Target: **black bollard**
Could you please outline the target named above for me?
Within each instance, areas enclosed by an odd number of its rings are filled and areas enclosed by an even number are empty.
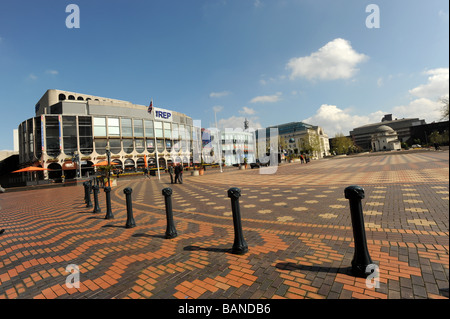
[[[93,181],[91,178],[89,181],[89,194],[92,194]]]
[[[90,195],[92,192],[92,188],[91,183],[89,183],[85,182],[87,183],[86,188],[87,186],[86,193],[86,208],[94,207],[93,206],[91,200],[91,195]]]
[[[349,199],[354,240],[354,246],[355,246],[353,259],[351,263],[353,275],[360,277],[367,277],[371,272],[370,270],[366,272],[367,266],[373,263],[368,251],[365,230],[361,200],[365,197],[363,188],[359,186],[350,186],[344,189],[345,199]]]
[[[86,205],[88,201],[88,183],[86,180],[84,183],[83,181],[84,193],[84,199]]]
[[[128,228],[132,228],[136,226],[133,215],[132,208],[132,201],[131,197],[132,189],[128,187],[123,190],[124,194],[125,192],[126,197],[127,215],[127,219],[125,227]]]
[[[165,198],[166,215],[167,221],[167,226],[165,236],[165,238],[169,239],[177,237],[177,232],[174,223],[173,219],[172,202],[171,196],[172,194],[172,189],[170,188],[165,188],[162,190],[162,194]]]
[[[101,211],[99,204],[98,197],[99,187],[96,185],[93,186],[94,200],[94,208],[93,213],[100,213]]]
[[[110,188],[109,186],[104,188],[104,191],[106,195],[106,199],[107,211],[105,217],[105,219],[114,219],[114,216],[112,212],[111,205],[111,196],[110,198],[111,186]]]
[[[241,220],[239,202],[239,197],[241,196],[241,192],[239,188],[232,187],[228,191],[228,195],[231,199],[232,212],[235,236],[233,247],[231,252],[234,254],[244,254],[248,251],[248,247],[246,242],[243,236]]]

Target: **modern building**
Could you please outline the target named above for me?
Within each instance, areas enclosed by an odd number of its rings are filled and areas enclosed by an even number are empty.
[[[386,151],[401,150],[401,144],[398,139],[398,135],[396,131],[395,131],[390,127],[386,125],[382,125],[377,128],[375,133],[372,135],[371,139],[372,149],[374,152],[381,151]]]
[[[223,132],[219,132],[220,135],[217,134],[218,130],[202,129],[202,155],[205,163],[218,163],[222,162],[226,165],[244,164],[244,159],[249,163],[254,163],[256,160],[256,143],[254,131],[244,130],[237,128],[235,129],[227,129]],[[222,154],[221,158],[218,157],[219,154]]]
[[[185,165],[190,165],[192,161],[192,144],[193,136],[200,136],[200,128],[193,127],[193,120],[187,115],[174,111],[153,107],[152,102],[149,106],[139,105],[125,101],[60,90],[47,90],[35,107],[36,116],[21,123],[18,128],[19,136],[19,163],[21,167],[32,165],[50,169],[52,171],[44,171],[43,179],[59,179],[63,175],[67,178],[87,175],[94,170],[94,164],[106,160],[109,152],[111,162],[116,164],[117,169],[124,171],[134,171],[143,169],[147,165],[151,167],[159,166],[164,167],[171,161],[181,162]]]
[[[318,159],[330,155],[330,149],[328,136],[321,127],[312,125],[302,122],[291,122],[289,123],[272,126],[266,128],[266,144],[269,145],[270,133],[271,129],[278,129],[278,147],[280,152],[290,155],[309,154],[313,158]],[[258,130],[256,136],[258,142]]]
[[[397,132],[400,143],[406,142],[411,139],[411,128],[415,126],[419,126],[425,124],[425,120],[421,120],[418,118],[413,118],[393,119],[391,114],[387,114],[382,118],[381,123],[375,123],[362,126],[353,129],[350,134],[355,144],[360,147],[364,150],[370,150],[372,146],[372,135],[377,133],[377,129],[381,126],[384,125],[388,126],[392,129]]]

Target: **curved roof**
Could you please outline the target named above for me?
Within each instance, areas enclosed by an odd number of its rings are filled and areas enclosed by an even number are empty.
[[[380,126],[375,130],[378,132],[393,132],[394,130],[390,127],[386,125],[382,125]]]

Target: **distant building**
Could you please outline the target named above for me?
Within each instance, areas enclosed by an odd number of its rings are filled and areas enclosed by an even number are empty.
[[[111,155],[111,162],[115,163],[117,168],[126,171],[142,170],[146,164],[151,167],[157,166],[157,160],[160,167],[165,167],[168,162],[175,161],[188,165],[192,162],[192,139],[196,129],[193,125],[193,120],[184,114],[151,106],[138,105],[125,101],[60,90],[47,90],[35,107],[36,116],[21,123],[18,128],[19,160],[20,166],[34,165],[52,169],[41,177],[58,180],[64,174],[66,179],[76,177],[80,171],[83,176],[94,170],[93,165],[107,159],[107,149]]]
[[[360,147],[364,150],[371,150],[372,146],[372,135],[378,133],[377,130],[380,126],[384,125],[388,126],[392,129],[397,133],[399,142],[401,143],[409,141],[411,138],[411,128],[417,126],[426,124],[425,120],[421,120],[418,118],[397,119],[393,120],[392,118],[392,114],[387,114],[382,118],[381,123],[376,123],[370,124],[355,128],[351,132],[350,130],[350,135],[356,145]]]
[[[398,138],[398,134],[390,127],[386,125],[382,125],[377,128],[375,133],[372,135],[371,139],[372,149],[374,152],[381,151],[386,151],[401,150],[401,144]]]
[[[266,144],[269,145],[270,137],[270,129],[278,129],[278,146],[280,151],[289,155],[298,155],[307,153],[314,158],[318,159],[330,155],[330,149],[329,138],[328,136],[321,127],[301,122],[292,122],[288,123],[272,126],[266,128]]]

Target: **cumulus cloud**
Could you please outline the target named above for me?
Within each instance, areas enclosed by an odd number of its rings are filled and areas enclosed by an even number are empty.
[[[232,93],[228,91],[223,91],[221,92],[211,92],[209,95],[210,98],[219,98],[230,95]]]
[[[219,130],[221,130],[225,131],[226,128],[233,129],[244,129],[244,121],[247,119],[249,122],[249,127],[253,129],[261,128],[263,127],[259,122],[258,118],[256,117],[247,118],[242,116],[231,116],[231,117],[224,119],[220,119],[218,122],[218,126]]]
[[[277,92],[275,95],[257,96],[250,100],[250,103],[271,103],[276,102],[280,100],[282,94],[281,92]]]
[[[330,138],[334,137],[337,133],[341,133],[345,135],[348,135],[350,131],[357,127],[364,125],[381,121],[381,119],[386,112],[379,111],[372,113],[367,116],[353,115],[350,109],[341,109],[334,105],[323,104],[312,117],[303,120],[303,122],[314,125],[317,125],[323,128],[325,132]]]
[[[439,101],[440,98],[449,96],[449,68],[436,68],[425,72],[428,77],[427,83],[418,86],[408,91],[414,99],[406,105],[395,106],[392,111],[400,118],[414,118],[419,117],[420,119],[424,119],[428,122],[439,121],[442,116],[441,111],[442,105]]]
[[[256,112],[254,109],[246,107],[245,105],[242,109],[242,110],[239,111],[240,114],[244,114],[251,115],[255,114]]]
[[[358,64],[367,60],[368,56],[357,52],[353,49],[349,41],[341,38],[337,38],[329,42],[317,51],[312,53],[308,56],[303,57],[293,58],[287,63],[286,68],[291,71],[290,79],[303,78],[310,80],[318,79],[325,80],[348,79],[355,75],[358,70],[357,67]]]
[[[425,72],[425,74],[429,75],[427,83],[419,86],[410,90],[409,89],[409,93],[416,97],[423,98],[429,98],[434,99],[441,96],[448,95],[449,89],[449,68],[437,68]]]

